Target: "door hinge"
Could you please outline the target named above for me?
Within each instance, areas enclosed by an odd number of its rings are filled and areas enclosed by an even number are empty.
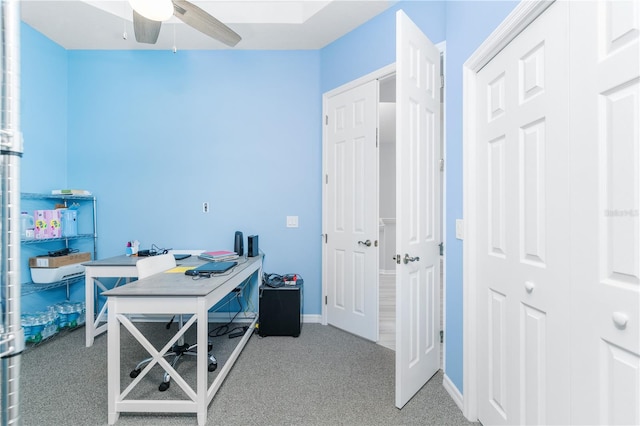
[[[444,75],[440,75],[440,81],[441,85],[440,88],[444,88],[445,80],[445,79]]]
[[[328,302],[327,299],[328,301],[326,294],[325,296],[325,305],[329,304],[328,303]]]
[[[444,243],[442,242],[438,244],[440,245],[439,246],[440,256],[443,256],[444,254]]]
[[[325,174],[325,184],[328,184],[328,174]]]
[[[444,159],[440,159],[439,161],[440,165],[440,171],[443,172],[444,170],[445,163]]]
[[[328,234],[324,234],[325,240],[325,244],[327,244],[328,240]]]
[[[443,343],[444,339],[444,331],[442,330],[440,330],[440,343]]]
[[[328,115],[325,115],[325,125],[328,125]]]

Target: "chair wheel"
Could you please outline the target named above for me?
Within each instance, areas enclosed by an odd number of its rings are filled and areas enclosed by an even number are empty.
[[[213,347],[212,343],[210,342],[208,342],[208,352],[212,352],[211,351]]]
[[[139,369],[135,369],[130,372],[130,376],[131,378],[135,378],[140,374],[141,370]]]
[[[210,363],[208,366],[208,371],[211,372],[215,371],[217,368],[217,363]]]
[[[163,392],[167,390],[169,388],[170,384],[170,382],[162,382],[159,386],[159,391]]]

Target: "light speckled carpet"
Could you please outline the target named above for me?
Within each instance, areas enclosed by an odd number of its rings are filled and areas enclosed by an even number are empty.
[[[388,349],[329,326],[304,323],[300,337],[261,337],[253,335],[218,393],[208,408],[208,425],[469,425],[442,385],[442,373],[437,373],[401,411],[394,407],[394,352]],[[84,328],[80,328],[27,351],[22,357],[21,392],[21,419],[24,426],[54,425],[58,426],[107,425],[107,339],[104,335],[97,338],[93,348],[84,347]],[[196,416],[189,414],[166,414],[159,415],[122,413],[116,425],[197,425]],[[122,365],[127,367],[122,373],[123,387],[130,382],[129,372],[146,354],[123,329],[123,339],[131,339],[131,344],[124,344]],[[174,397],[183,391],[174,383],[166,393],[156,391],[163,372],[159,369],[145,378],[137,392],[155,398]],[[221,366],[238,340],[224,337],[213,338],[214,352]],[[141,325],[152,341],[161,341],[168,336],[163,323],[146,323]],[[193,382],[195,359],[188,359],[177,368],[185,374],[185,380]],[[214,372],[209,374],[210,384],[215,376]]]

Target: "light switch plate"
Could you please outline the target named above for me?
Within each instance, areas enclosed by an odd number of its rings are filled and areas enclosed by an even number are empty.
[[[287,216],[286,219],[286,226],[289,228],[298,228],[298,216]]]
[[[456,238],[462,240],[464,239],[464,221],[461,219],[456,219],[455,226],[455,230]]]

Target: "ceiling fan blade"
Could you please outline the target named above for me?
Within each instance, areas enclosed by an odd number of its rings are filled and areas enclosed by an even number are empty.
[[[201,8],[185,0],[173,0],[174,8],[174,15],[190,26],[203,33],[232,47],[236,45],[242,38],[226,25],[212,16]]]
[[[151,44],[155,44],[158,38],[161,26],[161,22],[148,19],[133,10],[133,19],[134,31],[135,37],[138,42]]]

